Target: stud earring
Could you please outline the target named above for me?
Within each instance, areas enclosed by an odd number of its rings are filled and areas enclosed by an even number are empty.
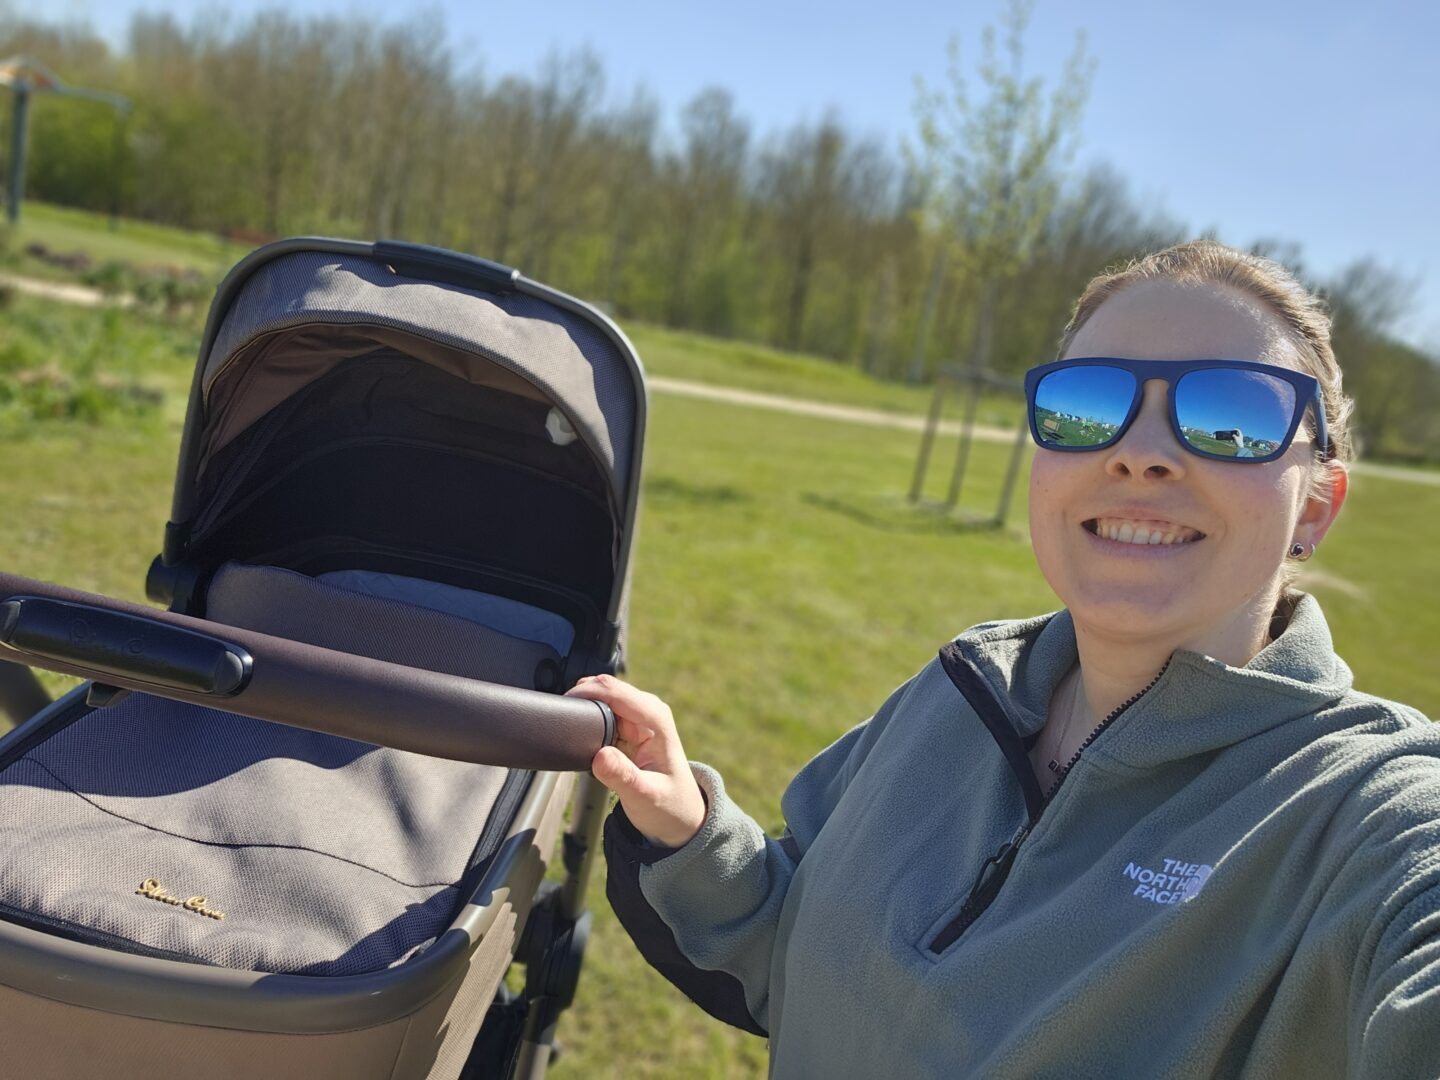
[[[1297,561],[1306,561],[1314,554],[1315,548],[1313,545],[1308,545],[1298,541],[1293,543],[1288,550],[1288,557]]]

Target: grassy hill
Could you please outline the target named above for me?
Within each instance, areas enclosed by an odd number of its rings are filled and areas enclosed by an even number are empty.
[[[16,271],[50,277],[74,277],[73,273],[57,269],[39,259],[24,254],[26,247],[38,244],[56,253],[81,253],[97,264],[113,260],[144,266],[158,266],[197,270],[217,281],[249,248],[208,233],[195,232],[124,218],[117,219],[113,230],[107,217],[90,212],[29,201],[23,205],[21,220],[8,240],[10,267]]]

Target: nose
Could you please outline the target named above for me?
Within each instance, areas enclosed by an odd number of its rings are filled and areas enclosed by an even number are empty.
[[[1140,410],[1129,428],[1118,442],[1108,449],[1105,466],[1107,473],[1113,476],[1152,479],[1179,478],[1185,476],[1187,454],[1180,446],[1170,423],[1168,413],[1168,385],[1159,379],[1147,381],[1144,388]]]

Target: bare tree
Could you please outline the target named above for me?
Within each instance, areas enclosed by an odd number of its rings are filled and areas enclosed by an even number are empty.
[[[1345,267],[1323,287],[1333,318],[1332,344],[1344,367],[1346,386],[1357,402],[1355,418],[1359,436],[1369,450],[1379,449],[1392,437],[1399,417],[1414,405],[1410,395],[1418,389],[1418,375],[1389,338],[1395,323],[1412,308],[1418,283],[1385,268],[1371,258],[1361,258]]]
[[[665,315],[672,324],[685,325],[689,320],[692,288],[701,254],[719,242],[718,232],[731,220],[741,197],[750,135],[749,126],[735,115],[732,96],[724,89],[710,88],[700,91],[681,111],[682,148],[678,154],[670,156],[663,168],[666,198],[664,232],[660,239],[666,284]]]
[[[596,284],[601,294],[615,309],[627,310],[623,280],[626,265],[645,224],[648,206],[656,185],[654,147],[660,116],[659,104],[649,92],[637,88],[628,105],[605,118],[600,176],[606,189],[604,197],[608,250],[603,279]]]
[[[594,121],[604,89],[603,64],[592,51],[582,50],[570,55],[550,54],[542,64],[540,75],[534,86],[533,187],[528,213],[523,265],[527,272],[540,276],[547,275],[558,239],[575,225],[582,200],[594,180],[578,169],[586,131]]]
[[[771,143],[762,159],[760,189],[771,215],[770,233],[784,279],[778,294],[784,301],[778,314],[779,340],[790,349],[806,345],[806,320],[819,277],[833,267],[837,286],[829,291],[838,303],[833,308],[825,351],[842,355],[854,348],[863,322],[861,295],[873,269],[863,259],[864,239],[872,224],[883,217],[889,191],[889,172],[880,148],[872,142],[859,142],[849,135],[836,117],[831,116],[814,126],[801,125]]]

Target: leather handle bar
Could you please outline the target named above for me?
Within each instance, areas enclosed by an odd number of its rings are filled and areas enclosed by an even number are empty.
[[[430,756],[516,768],[587,771],[594,753],[617,738],[613,713],[601,703],[505,686],[358,656],[7,574],[0,572],[0,659],[86,678],[116,687]]]

